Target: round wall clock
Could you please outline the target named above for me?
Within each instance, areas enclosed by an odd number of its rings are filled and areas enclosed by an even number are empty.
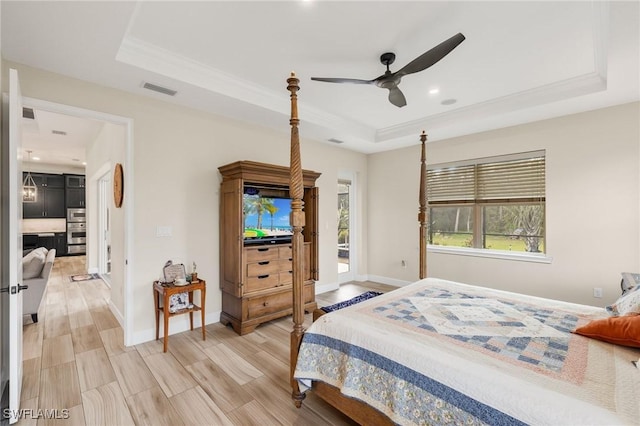
[[[123,171],[122,165],[118,162],[115,166],[113,180],[113,190],[115,207],[119,209],[122,205],[124,192]]]

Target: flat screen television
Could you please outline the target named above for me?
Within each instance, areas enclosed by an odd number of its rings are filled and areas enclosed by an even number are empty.
[[[244,240],[244,244],[248,245],[288,243],[292,238],[292,228],[290,223],[291,201],[288,191],[279,189],[251,187],[245,187],[243,197]]]

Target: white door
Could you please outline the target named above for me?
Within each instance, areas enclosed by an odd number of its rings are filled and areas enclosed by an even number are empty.
[[[2,222],[2,237],[9,239],[8,250],[4,250],[2,254],[2,288],[9,288],[9,423],[17,423],[22,383],[22,345],[23,341],[22,328],[22,257],[22,208],[21,187],[22,183],[21,150],[21,127],[22,105],[17,70],[9,69],[9,96],[3,95],[3,127],[8,130],[8,136],[5,130],[2,142],[3,147],[2,198],[9,201],[3,213],[8,215]]]
[[[99,273],[104,276],[110,274],[111,270],[111,263],[110,210],[110,204],[111,172],[109,171],[99,179],[98,184],[98,253]],[[110,286],[108,282],[110,278],[107,278],[106,283]]]

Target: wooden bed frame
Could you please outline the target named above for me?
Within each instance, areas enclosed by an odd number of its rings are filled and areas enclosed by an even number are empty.
[[[299,123],[297,103],[297,93],[299,89],[299,81],[293,72],[287,80],[291,101],[290,193],[292,204],[291,223],[293,230],[292,244],[293,280],[293,329],[290,336],[290,381],[292,388],[292,398],[295,404],[299,409],[305,397],[294,377],[299,348],[304,334],[304,289],[303,262],[304,256],[302,231],[304,226],[303,197],[303,180],[300,151],[299,131],[298,127]],[[385,425],[393,423],[388,417],[370,406],[358,400],[342,395],[338,388],[321,382],[313,382],[313,389],[314,393],[358,423],[363,424]],[[420,136],[422,146],[421,153],[421,159],[418,220],[420,225],[419,242],[419,279],[427,277],[426,258],[427,228],[428,218],[426,188],[426,144],[427,136],[424,130]],[[319,315],[314,312],[314,319]]]

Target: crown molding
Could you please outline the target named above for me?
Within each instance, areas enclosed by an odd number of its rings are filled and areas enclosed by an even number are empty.
[[[466,123],[527,108],[558,101],[599,91],[606,89],[606,80],[596,72],[542,86],[536,88],[450,111],[380,129],[376,132],[375,143],[381,143],[415,134],[423,129],[436,130],[450,127],[462,122]]]
[[[469,123],[492,116],[502,115],[607,89],[607,64],[610,2],[594,1],[591,5],[591,24],[593,40],[593,68],[589,72],[566,79],[461,108],[378,129],[312,106],[303,100],[298,104],[305,121],[326,130],[319,133],[362,144],[376,144],[410,137],[423,129],[436,130],[452,128],[461,122]],[[135,37],[128,31],[121,44],[116,56],[116,60],[208,91],[226,96],[284,115],[288,115],[290,106],[288,96],[235,76]]]
[[[118,61],[162,75],[176,80],[191,85],[285,115],[290,113],[290,105],[289,96],[281,92],[276,92],[224,72],[192,59],[131,36],[127,35],[122,41],[116,57]],[[375,130],[366,125],[348,120],[342,117],[311,106],[303,101],[299,101],[299,108],[304,117],[305,121],[351,135],[356,138],[373,141],[375,136]]]
[[[564,100],[574,97],[606,90],[607,86],[607,69],[609,26],[609,14],[610,6],[609,2],[593,1],[592,6],[591,22],[593,41],[593,70],[587,73],[520,92],[489,100],[484,102],[388,127],[377,129],[375,139],[376,143],[385,142],[413,135],[423,129],[436,130],[453,126],[461,122],[474,121],[493,116]]]

